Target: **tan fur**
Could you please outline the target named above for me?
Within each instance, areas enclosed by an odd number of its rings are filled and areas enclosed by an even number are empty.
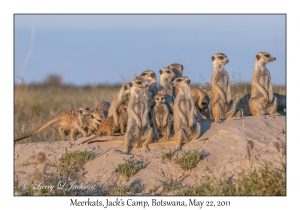
[[[165,141],[167,141],[168,140],[170,136],[171,128],[173,120],[173,116],[169,113],[169,110],[167,106],[165,101],[166,99],[165,95],[159,93],[154,97],[156,103],[154,107],[154,117],[158,130],[161,134]]]
[[[74,117],[78,116],[80,110],[88,108],[89,109],[85,111],[89,111],[90,110],[88,107],[84,106],[83,106],[79,108],[79,110],[70,110],[72,111],[65,112],[59,115],[46,123],[35,131],[30,134],[18,139],[14,140],[15,142],[33,136],[41,131],[50,125],[56,122],[60,121],[60,125],[58,126],[59,134],[62,136],[64,136],[66,131],[67,132],[70,131],[70,126],[72,123]]]
[[[174,81],[175,77],[176,78],[182,77],[182,73],[184,68],[182,64],[176,63],[172,63],[174,64],[171,64],[168,66],[173,72],[176,76],[170,80],[172,81],[170,82]]]
[[[260,52],[256,55],[255,62],[255,67],[252,79],[251,97],[249,101],[249,105],[251,113],[255,116],[261,115],[272,114],[276,112],[277,106],[277,98],[273,96],[273,90],[270,73],[266,66],[267,63],[276,60],[276,58],[265,52]]]
[[[174,140],[177,146],[176,150],[181,150],[181,145],[199,137],[200,135],[200,123],[194,123],[193,115],[194,115],[195,104],[192,97],[190,89],[190,80],[186,77],[179,77],[174,80],[171,84],[178,89],[178,93],[176,96],[174,103],[174,129],[175,133],[174,136]]]
[[[139,147],[143,145],[146,152],[150,150],[147,145],[151,143],[153,135],[153,130],[148,124],[148,115],[149,111],[148,102],[146,98],[143,93],[143,90],[149,86],[143,82],[145,81],[137,79],[134,79],[129,83],[130,87],[130,98],[128,104],[128,117],[127,130],[125,134],[124,141],[124,153],[128,153],[130,145],[131,146]]]
[[[113,99],[113,100],[110,106],[108,114],[108,117],[113,116],[114,120],[114,126],[116,129],[119,128],[119,115],[118,110],[121,105],[128,101],[128,97],[130,94],[130,88],[128,84],[124,84],[116,95]]]
[[[159,74],[160,72],[160,81],[158,89],[158,93],[163,94],[166,96],[166,103],[168,107],[171,114],[173,114],[173,101],[174,103],[173,94],[173,87],[170,83],[170,79],[175,78],[176,75],[173,72],[169,67],[164,68],[160,69]]]
[[[106,101],[103,101],[99,103],[94,109],[96,111],[103,111],[103,113],[105,117],[105,119],[108,115],[108,112],[110,107],[110,103]]]
[[[247,93],[238,101],[238,105],[243,111],[243,115],[246,116],[250,116],[252,115],[250,110],[249,103],[251,97],[251,93]],[[274,97],[278,98],[277,99],[277,112],[280,114],[285,116],[286,114],[286,110],[285,112],[286,106],[286,96],[281,94],[275,93],[273,93]]]
[[[149,106],[153,107],[155,103],[154,98],[154,97],[157,93],[157,86],[156,75],[154,71],[151,70],[147,70],[143,72],[138,76],[135,78],[140,79],[146,81],[147,81],[148,87],[145,92],[146,92],[145,95],[149,103]]]
[[[91,142],[95,139],[102,136],[112,136],[114,135],[116,130],[117,130],[114,126],[114,120],[113,116],[109,116],[102,121],[95,135],[91,138],[86,140],[81,143],[82,144],[89,142]],[[120,106],[118,110],[119,114],[119,120],[121,132],[121,134],[124,134],[125,130],[125,126],[127,125],[128,116],[127,109],[128,103],[126,102]]]
[[[197,87],[192,85],[190,85],[190,89],[192,96],[193,99],[195,103],[195,111],[194,115],[199,119],[203,118],[204,117],[207,119],[211,119],[210,115],[210,111],[209,107],[210,99],[209,97],[204,91]],[[175,95],[177,95],[178,91],[179,90],[175,88]],[[200,113],[199,116],[197,109],[199,109]]]
[[[83,134],[83,136],[87,136],[90,134],[91,134],[90,126],[91,126],[90,116],[92,112],[91,110],[87,110],[88,108],[84,107],[86,108],[80,108],[77,116],[73,118],[72,122],[70,126],[70,137],[71,141],[74,141],[76,138],[76,134],[79,132]],[[88,130],[89,130],[89,132],[85,131]]]
[[[93,111],[91,115],[89,115],[89,120],[90,122],[88,128],[89,128],[89,132],[88,132],[89,134],[95,132],[93,131],[97,131],[99,126],[105,118],[106,118],[103,110],[97,109]]]
[[[228,73],[224,68],[224,67],[229,61],[226,55],[222,53],[216,53],[216,54],[212,56],[213,66],[213,72],[211,80],[211,93],[212,103],[211,110],[213,119],[218,123],[222,122],[222,120],[226,120],[227,119],[232,118],[237,111],[236,106],[236,102],[231,99],[231,91],[230,82],[229,78]]]

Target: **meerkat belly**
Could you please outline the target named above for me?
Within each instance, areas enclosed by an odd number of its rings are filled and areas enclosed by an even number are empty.
[[[259,82],[262,86],[263,87],[268,91],[269,83],[269,79],[268,75],[262,75],[261,77],[260,75]]]
[[[228,87],[228,82],[229,82],[227,77],[225,76],[227,75],[223,75],[219,80],[218,83],[220,87],[226,95],[227,85]]]
[[[163,127],[165,126],[163,120],[163,118],[167,113],[166,114],[163,106],[159,106],[157,109],[156,113],[157,117],[157,122],[156,122],[158,127]]]

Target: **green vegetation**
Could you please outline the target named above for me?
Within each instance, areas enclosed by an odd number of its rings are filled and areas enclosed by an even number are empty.
[[[126,161],[122,164],[119,164],[116,169],[116,172],[124,176],[128,179],[135,174],[141,169],[144,167],[142,162],[135,160],[130,159],[128,160],[124,160]]]
[[[198,163],[201,159],[203,154],[203,152],[199,152],[198,150],[194,150],[192,151],[184,151],[182,155],[179,158],[177,155],[177,159],[176,162],[180,165],[183,170],[189,170],[196,167]]]

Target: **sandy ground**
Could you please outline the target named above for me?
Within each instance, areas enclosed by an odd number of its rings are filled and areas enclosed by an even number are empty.
[[[226,172],[226,176],[236,178],[249,170],[249,160],[247,156],[247,140],[251,140],[253,143],[252,155],[253,159],[253,167],[259,167],[266,160],[273,163],[272,167],[279,168],[282,161],[282,153],[278,151],[274,144],[285,145],[286,139],[286,135],[284,131],[286,130],[286,116],[261,116],[257,117],[251,116],[238,120],[232,120],[217,124],[210,120],[200,121],[201,129],[201,137],[198,139],[183,145],[181,151],[175,152],[180,156],[184,151],[195,150],[204,151],[205,155],[203,159],[198,163],[197,167],[189,171],[184,171],[175,161],[174,156],[171,161],[162,159],[160,155],[175,149],[175,144],[159,145],[154,143],[149,146],[151,152],[144,152],[144,148],[132,148],[129,155],[121,154],[117,150],[123,150],[123,143],[113,142],[98,143],[79,145],[78,144],[88,138],[79,138],[71,147],[69,141],[46,142],[19,144],[15,145],[14,159],[15,175],[18,178],[21,185],[31,179],[37,167],[40,171],[42,166],[36,164],[22,165],[27,162],[35,162],[31,157],[39,152],[45,152],[47,163],[54,164],[66,151],[83,150],[88,150],[96,153],[96,158],[87,162],[84,166],[85,171],[84,178],[87,182],[97,183],[103,185],[130,185],[137,182],[141,186],[138,195],[149,195],[149,190],[153,188],[159,181],[174,181],[184,185],[195,186],[209,172],[218,177]],[[123,163],[125,159],[131,158],[145,162],[145,167],[128,180],[118,175],[115,171],[117,165]],[[47,170],[52,171],[51,166]]]

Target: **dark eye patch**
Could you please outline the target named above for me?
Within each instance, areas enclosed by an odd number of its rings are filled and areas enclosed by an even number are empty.
[[[222,56],[217,57],[221,60],[223,60],[225,58]]]
[[[266,54],[265,57],[268,58],[271,56],[268,54]]]
[[[175,81],[180,82],[182,81],[182,79],[178,79]]]
[[[147,73],[142,73],[141,76],[145,76],[146,74]]]
[[[141,85],[143,83],[139,81],[139,82],[136,83],[139,85]]]

